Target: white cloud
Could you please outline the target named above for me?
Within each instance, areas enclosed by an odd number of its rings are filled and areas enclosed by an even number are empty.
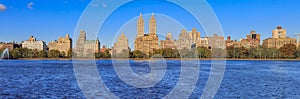
[[[27,5],[27,8],[32,9],[34,4],[33,2],[29,2]]]
[[[5,11],[7,8],[4,4],[0,4],[0,12]]]

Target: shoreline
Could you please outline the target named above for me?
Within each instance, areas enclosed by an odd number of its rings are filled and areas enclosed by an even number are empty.
[[[300,61],[300,59],[264,59],[248,58],[238,58],[240,59],[232,58],[200,58],[202,59],[198,58],[162,58],[165,60],[223,60],[232,61],[239,60],[243,60],[248,61],[246,60],[261,61]],[[158,60],[154,58],[155,59],[145,58],[81,58],[77,59],[69,58],[20,58],[16,59],[8,59],[11,60]]]

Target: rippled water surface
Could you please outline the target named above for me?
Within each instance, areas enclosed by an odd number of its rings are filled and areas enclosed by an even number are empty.
[[[0,98],[77,98],[84,98],[84,94],[80,89],[73,70],[73,62],[70,60],[41,60],[37,61],[27,60],[2,60],[0,63]],[[216,99],[225,98],[300,98],[300,61],[226,61],[226,70],[220,87],[215,96]],[[100,75],[108,89],[116,96],[122,98],[161,98],[168,94],[172,90],[179,80],[181,69],[181,61],[175,60],[166,60],[167,68],[165,74],[160,82],[155,85],[155,86],[147,88],[137,88],[125,83],[119,78],[114,69],[111,60],[98,60],[96,64]],[[197,98],[201,96],[209,76],[211,65],[211,61],[207,60],[199,61],[200,70],[199,77],[197,79],[197,85],[190,98]],[[129,63],[131,64],[132,70],[139,75],[147,74],[151,72],[148,61],[138,61],[130,60]],[[194,61],[189,64],[196,64]]]

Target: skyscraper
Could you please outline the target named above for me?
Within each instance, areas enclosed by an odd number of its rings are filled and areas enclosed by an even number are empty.
[[[149,34],[145,34],[144,31],[144,21],[142,17],[142,14],[140,14],[137,24],[137,35],[135,40],[134,49],[137,50],[138,50],[144,53],[150,55],[148,54],[152,53],[154,49],[159,49],[158,42],[158,36],[156,34],[156,22],[153,12],[149,22]]]

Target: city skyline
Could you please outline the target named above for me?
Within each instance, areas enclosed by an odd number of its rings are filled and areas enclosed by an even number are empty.
[[[30,35],[34,35],[39,40],[43,40],[48,43],[54,40],[61,35],[70,34],[70,37],[73,37],[74,30],[81,13],[90,1],[89,0],[71,1],[66,0],[64,1],[47,1],[43,2],[35,1],[21,1],[16,3],[5,0],[1,0],[0,4],[4,5],[8,8],[0,12],[0,19],[3,19],[2,23],[4,27],[0,27],[1,33],[0,41],[8,42],[13,41],[21,42],[27,39]],[[219,19],[224,31],[224,37],[231,36],[233,39],[238,40],[243,38],[252,30],[256,30],[256,32],[261,34],[261,40],[271,37],[271,30],[280,25],[287,29],[287,36],[299,39],[294,36],[299,31],[297,27],[300,22],[295,18],[297,17],[295,8],[298,1],[263,0],[265,1],[253,0],[238,1],[230,0],[223,1],[215,0],[208,0],[208,2]],[[103,39],[103,36],[99,36],[99,39],[102,44],[111,47],[112,43],[114,43],[106,39],[112,39],[114,35],[112,37],[108,31],[108,37]],[[151,2],[147,1],[137,1],[143,6],[155,5],[154,7],[163,5],[164,3],[160,4],[160,1]],[[188,31],[195,27],[202,33],[203,32],[200,26],[194,25],[189,26],[185,26]],[[142,14],[159,13],[147,8],[145,11],[141,11]],[[170,31],[175,37],[182,31],[175,30],[171,31],[166,29],[161,31]],[[105,7],[110,6],[103,3],[99,3],[103,5],[93,5],[96,6]],[[124,6],[120,11],[128,9],[136,9]],[[254,7],[256,8],[244,6],[242,5],[258,5]],[[130,16],[139,16],[135,13],[130,13]],[[44,6],[49,2],[51,6]],[[163,34],[167,34],[169,32],[163,32]],[[201,34],[201,38],[206,36]],[[173,10],[177,8],[169,8]],[[24,16],[21,19],[20,16]],[[116,20],[112,20],[114,23]],[[75,8],[71,7],[78,6]],[[181,21],[177,19],[174,20]],[[15,35],[17,36],[10,36]]]

